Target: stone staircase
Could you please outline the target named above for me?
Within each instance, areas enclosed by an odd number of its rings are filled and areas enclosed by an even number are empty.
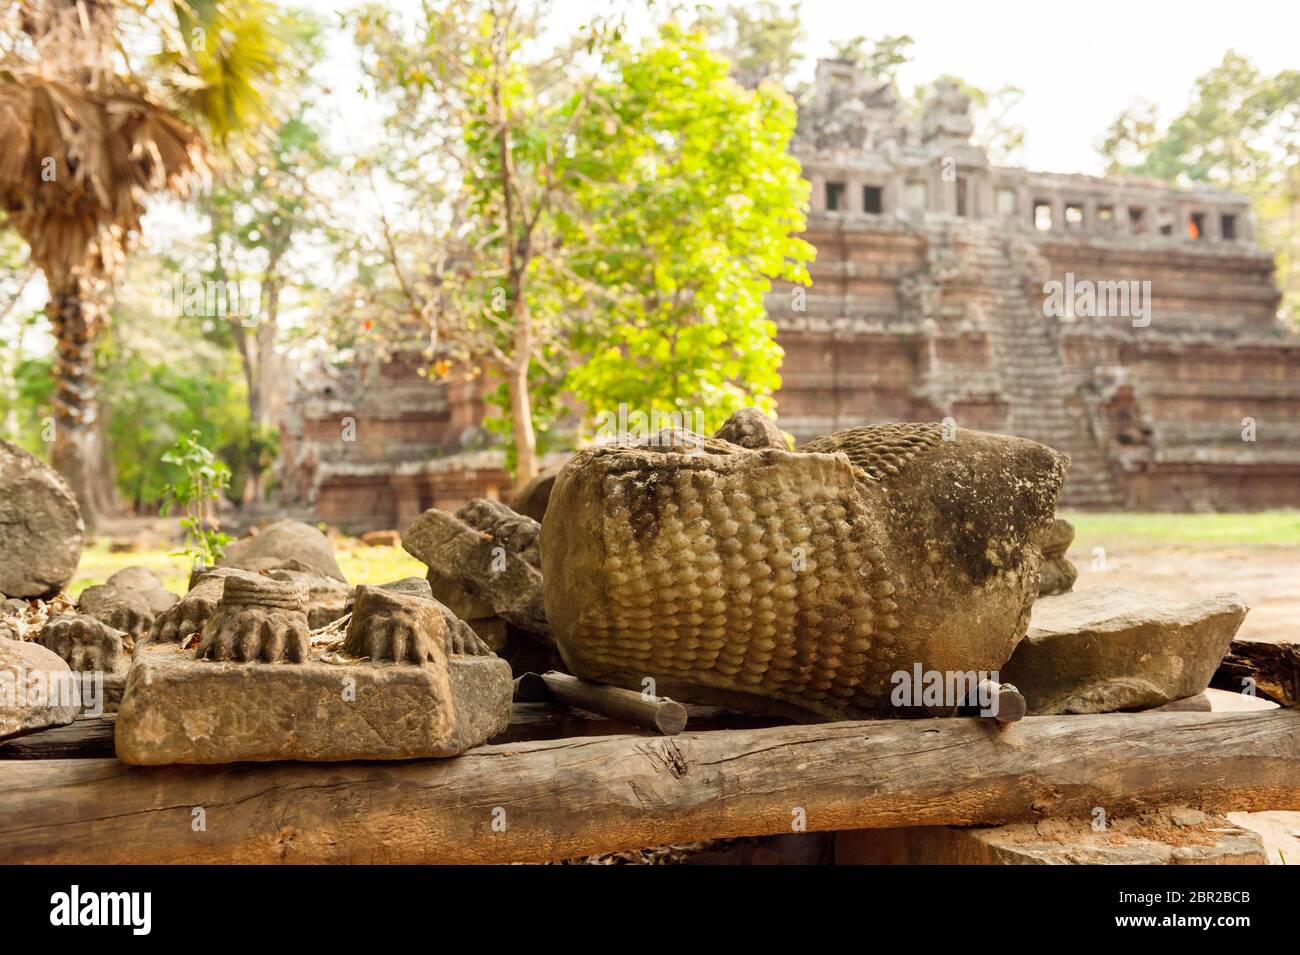
[[[1080,378],[1064,361],[1054,318],[1043,315],[1041,298],[1027,290],[1026,277],[1036,271],[1022,239],[1020,244],[982,223],[970,222],[948,235],[962,246],[957,257],[968,270],[973,267],[978,277],[979,299],[1002,392],[1009,409],[1002,431],[1043,443],[1069,455],[1072,461],[1060,499],[1061,506],[1089,509],[1120,509],[1125,501],[1112,471],[1104,436],[1095,431]]]

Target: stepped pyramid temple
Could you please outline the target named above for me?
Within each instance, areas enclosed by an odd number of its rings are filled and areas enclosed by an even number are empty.
[[[1300,339],[1279,324],[1273,258],[1256,244],[1248,199],[1216,188],[1177,189],[1149,179],[1040,173],[994,165],[973,141],[969,99],[953,84],[938,84],[918,123],[888,83],[859,73],[848,61],[823,60],[801,115],[794,149],[813,188],[807,238],[817,249],[811,289],[775,288],[767,301],[785,353],[778,405],[781,426],[801,442],[836,430],[884,421],[931,421],[1028,437],[1068,453],[1073,461],[1061,500],[1064,507],[1155,510],[1228,510],[1300,505]],[[428,506],[454,508],[473,495],[508,497],[510,484],[501,451],[483,448],[483,390],[472,385],[431,384],[400,359],[321,375],[295,398],[285,427],[282,484],[286,499],[353,530],[404,526]]]

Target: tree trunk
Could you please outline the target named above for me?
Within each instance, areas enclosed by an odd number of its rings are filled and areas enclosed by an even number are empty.
[[[54,369],[54,428],[51,464],[67,483],[78,501],[87,530],[94,530],[100,517],[114,509],[115,500],[105,467],[105,450],[97,423],[98,411],[95,384],[94,345],[105,318],[104,304],[87,293],[84,283],[74,278],[54,277],[47,312],[56,342]]]
[[[536,438],[533,423],[528,379],[533,351],[531,317],[521,293],[517,291],[511,298],[515,312],[515,334],[513,362],[509,371],[508,387],[511,404],[512,421],[516,452],[516,487],[520,489],[537,475],[538,469]]]

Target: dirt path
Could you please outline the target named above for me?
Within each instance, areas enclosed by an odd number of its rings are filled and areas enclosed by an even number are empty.
[[[1117,584],[1171,598],[1190,600],[1216,592],[1231,591],[1243,595],[1251,608],[1239,635],[1255,639],[1300,641],[1300,546],[1258,545],[1170,547],[1133,544],[1117,540],[1105,545],[1104,560],[1091,549],[1072,547],[1067,556],[1080,569],[1075,591],[1103,584]]]

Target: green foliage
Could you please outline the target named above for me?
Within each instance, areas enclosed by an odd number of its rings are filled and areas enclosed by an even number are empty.
[[[795,124],[795,107],[787,95],[770,84],[749,92],[729,78],[727,61],[706,49],[703,35],[670,24],[640,49],[620,48],[608,62],[614,76],[593,93],[606,109],[593,113],[574,138],[573,205],[564,221],[574,287],[566,295],[585,317],[570,330],[569,343],[576,356],[562,387],[585,405],[588,423],[601,412],[617,412],[619,403],[643,412],[701,412],[710,431],[739,407],[752,403],[770,412],[782,354],[763,300],[774,278],[807,285],[813,248],[796,236],[804,227],[809,188],[788,148]]]
[[[239,149],[275,115],[274,90],[278,84],[301,68],[305,60],[297,54],[303,49],[305,15],[264,0],[176,0],[172,4],[178,30],[155,57],[156,64],[173,74],[169,84],[176,92],[187,118],[201,125],[217,145],[227,147],[242,139]]]
[[[243,489],[243,451],[250,436],[245,387],[237,356],[216,333],[217,325],[203,316],[176,316],[160,297],[160,285],[175,266],[169,261],[141,252],[132,258],[113,309],[113,319],[95,350],[100,400],[112,468],[119,493],[136,512],[151,511],[160,501],[172,476],[160,458],[181,437],[197,430],[203,446],[218,449],[233,472],[232,491]]]
[[[785,87],[795,65],[802,57],[797,48],[804,38],[799,2],[792,3],[788,11],[772,0],[743,3],[730,3],[721,9],[702,4],[697,10],[694,28],[704,33],[711,47],[731,61],[731,74],[742,86],[753,88],[766,80]]]
[[[180,553],[189,556],[195,566],[214,566],[223,554],[225,546],[231,538],[220,531],[210,509],[230,484],[231,470],[199,441],[200,433],[196,430],[179,438],[171,448],[163,454],[161,460],[180,469],[181,477],[164,488],[165,502],[161,513],[165,515],[176,505],[185,512],[179,523],[185,534],[186,547]]]

